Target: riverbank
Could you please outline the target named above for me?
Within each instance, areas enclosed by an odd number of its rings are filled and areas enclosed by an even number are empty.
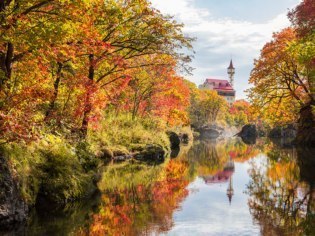
[[[54,202],[60,205],[89,197],[97,190],[97,184],[101,178],[100,169],[109,162],[119,162],[132,159],[142,162],[159,163],[163,162],[165,157],[170,154],[172,146],[174,149],[174,135],[186,133],[185,137],[192,138],[192,131],[188,128],[169,129],[165,124],[153,119],[134,119],[127,115],[114,116],[107,117],[106,122],[102,123],[97,128],[90,131],[85,139],[63,135],[47,133],[42,135],[41,139],[27,143],[10,143],[1,146],[1,161],[6,164],[6,169],[1,170],[1,184],[6,186],[11,195],[6,193],[0,199],[1,208],[0,215],[0,223],[5,224],[12,223],[25,219],[29,208],[33,207],[39,200]],[[17,212],[15,205],[21,205],[26,206]],[[13,204],[7,198],[15,199]],[[14,188],[15,192],[9,190]],[[180,141],[179,136],[176,137]]]

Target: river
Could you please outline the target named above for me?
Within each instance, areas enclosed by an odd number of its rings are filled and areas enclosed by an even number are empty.
[[[192,145],[182,146],[179,153],[173,154],[174,158],[167,158],[164,163],[154,164],[139,163],[134,161],[122,163],[112,163],[104,168],[101,180],[98,185],[100,192],[87,201],[67,204],[63,207],[56,207],[50,204],[39,204],[32,212],[28,223],[3,234],[32,235],[165,235],[250,235],[315,235],[315,150],[307,149],[298,149],[291,147],[281,147],[267,140],[257,140],[255,144],[247,145],[238,138],[225,140],[213,141],[195,141]]]

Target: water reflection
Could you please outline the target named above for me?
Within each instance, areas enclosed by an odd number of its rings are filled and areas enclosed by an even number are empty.
[[[293,235],[314,235],[315,215],[315,177],[315,155],[314,150],[284,148],[265,140],[257,139],[255,145],[246,145],[240,138],[230,140],[206,141],[198,140],[193,145],[182,146],[176,158],[166,159],[164,163],[154,165],[150,165],[138,162],[128,162],[108,165],[103,171],[102,178],[99,184],[100,193],[85,202],[74,204],[69,204],[62,208],[37,208],[32,214],[28,224],[16,228],[15,233],[23,235],[154,235]]]
[[[102,191],[102,201],[99,207],[98,212],[92,215],[92,221],[88,228],[83,228],[77,233],[81,235],[146,235],[154,233],[158,234],[169,231],[173,225],[173,213],[178,207],[180,202],[188,195],[187,186],[189,182],[185,177],[187,175],[188,163],[183,161],[171,160],[161,166],[151,167],[139,164],[123,164],[120,166],[110,166],[105,172],[99,187]],[[115,178],[120,180],[111,182]]]
[[[220,183],[229,182],[227,190],[227,195],[230,203],[231,205],[232,197],[234,194],[233,183],[232,179],[234,171],[234,161],[230,158],[228,162],[224,165],[224,167],[222,171],[220,170],[213,175],[202,176],[202,177],[206,184],[210,185],[211,184],[216,184]]]
[[[314,182],[315,184],[314,173],[314,165],[305,165],[305,162],[309,164],[313,161],[315,154],[314,150],[298,150],[291,148],[283,149],[279,149],[275,146],[271,145],[266,159],[260,163],[253,162],[249,172],[252,179],[248,185],[249,203],[250,210],[256,222],[260,225],[261,231],[261,235],[315,235],[315,205],[314,201],[315,193]]]

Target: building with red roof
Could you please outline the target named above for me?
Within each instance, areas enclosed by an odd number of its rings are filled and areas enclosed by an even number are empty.
[[[226,80],[219,79],[213,78],[207,78],[203,84],[198,87],[201,89],[216,90],[219,95],[224,97],[229,104],[229,106],[233,104],[235,100],[235,96],[236,92],[233,87],[234,78],[235,70],[232,60],[231,59],[229,67],[227,69],[230,81]]]

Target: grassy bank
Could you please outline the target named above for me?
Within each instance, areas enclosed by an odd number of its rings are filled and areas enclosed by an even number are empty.
[[[92,152],[99,157],[111,157],[119,155],[127,155],[132,153],[144,151],[149,145],[153,145],[162,149],[167,153],[170,149],[170,145],[169,140],[166,134],[167,126],[162,122],[153,118],[152,119],[146,118],[138,118],[132,119],[132,115],[124,114],[117,116],[113,114],[108,114],[106,118],[99,126],[96,130],[90,130],[87,139],[87,141],[90,145]]]
[[[169,153],[170,149],[170,142],[166,132],[168,130],[166,125],[154,119],[132,119],[132,116],[124,115],[117,116],[109,115],[102,124],[89,132],[87,138],[83,140],[71,138],[58,134],[44,134],[40,140],[27,143],[13,143],[2,145],[2,151],[3,155],[7,160],[16,179],[22,195],[25,201],[30,205],[35,204],[38,197],[42,197],[57,202],[66,202],[71,201],[89,196],[95,189],[100,177],[98,173],[99,167],[104,164],[104,160],[109,160],[115,156],[120,155],[129,155],[135,153],[142,153],[155,152],[162,149],[165,153]],[[172,130],[178,133],[185,132],[189,133],[187,129],[178,129]]]

